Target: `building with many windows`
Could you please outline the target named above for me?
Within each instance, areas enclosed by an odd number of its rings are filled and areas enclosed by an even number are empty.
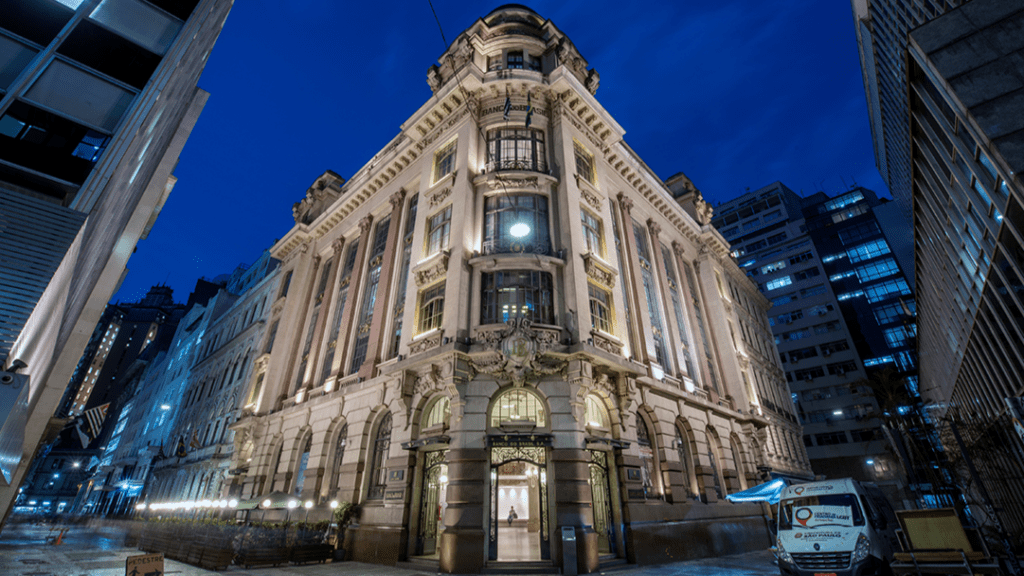
[[[921,391],[946,431],[951,418],[960,424],[963,447],[949,439],[951,452],[973,457],[1007,531],[1019,546],[1024,528],[1024,505],[1018,496],[1024,489],[1024,445],[1011,423],[1022,416],[1016,406],[1024,392],[1024,301],[1019,297],[1024,281],[1021,250],[1024,228],[1024,181],[1024,117],[1019,110],[1024,87],[1020,79],[1021,27],[1024,22],[1024,3],[1019,0],[973,0],[962,2],[854,2],[862,55],[879,54],[879,33],[867,35],[861,31],[886,31],[892,64],[883,70],[877,58],[862,58],[869,102],[879,86],[891,85],[903,112],[884,120],[889,129],[873,132],[876,149],[900,149],[906,160],[904,170],[889,177],[894,195],[913,209],[916,277],[919,306]],[[973,481],[963,477],[961,486],[974,485],[967,493],[968,500],[983,500]],[[995,520],[980,507],[972,509],[981,522]],[[919,4],[929,11],[925,18],[916,9]],[[892,11],[890,3],[906,9]]]
[[[600,77],[556,25],[521,5],[499,7],[464,31],[426,74],[433,96],[403,124],[395,138],[346,181],[331,172],[320,177],[294,209],[295,225],[271,250],[283,262],[242,417],[233,426],[241,496],[257,504],[276,491],[320,507],[335,499],[361,504],[359,523],[347,530],[345,547],[353,559],[384,563],[419,557],[445,572],[477,573],[489,562],[530,560],[560,565],[562,528],[576,535],[580,572],[595,572],[602,557],[647,562],[730,553],[769,546],[761,505],[728,503],[723,496],[758,483],[765,473],[811,477],[805,450],[766,317],[768,303],[730,258],[728,244],[709,223],[712,211],[685,175],[663,182],[625,145],[624,131],[594,97]]]
[[[877,214],[888,206],[869,190],[857,187],[831,198],[820,191],[804,199],[778,182],[719,206],[713,223],[732,244],[732,253],[739,265],[772,303],[769,320],[804,431],[803,441],[815,473],[831,478],[849,477],[881,484],[895,501],[911,498],[891,436],[903,432],[883,429],[892,421],[882,417],[887,410],[902,416],[917,412],[920,401],[917,384],[915,303],[899,257],[899,242],[893,242]],[[867,379],[879,380],[878,373],[885,369],[893,381],[904,379],[908,393],[902,406],[881,405]]]
[[[51,439],[63,422],[50,421],[93,329],[121,279],[134,246],[147,235],[176,181],[171,171],[209,95],[196,85],[232,4],[231,0],[6,0],[0,22],[0,244],[6,252],[0,270],[0,367],[28,379],[12,409],[5,408],[0,425],[0,516],[4,519],[39,445]]]

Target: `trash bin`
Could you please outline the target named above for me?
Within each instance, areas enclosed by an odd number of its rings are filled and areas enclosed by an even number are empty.
[[[562,538],[563,564],[562,574],[574,576],[578,575],[577,566],[577,550],[575,528],[571,527],[562,527],[561,532]]]

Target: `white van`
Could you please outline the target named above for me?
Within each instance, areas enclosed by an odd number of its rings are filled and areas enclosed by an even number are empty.
[[[780,570],[783,576],[862,576],[891,573],[889,567],[893,551],[899,549],[895,534],[896,518],[891,506],[878,486],[849,479],[838,479],[787,486],[780,496],[778,515],[778,527],[776,544]]]

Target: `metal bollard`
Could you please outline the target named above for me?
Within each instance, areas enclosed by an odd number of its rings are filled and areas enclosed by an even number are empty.
[[[575,530],[572,526],[562,527],[562,540],[563,564],[562,575],[576,576],[578,574],[577,565],[577,550]]]

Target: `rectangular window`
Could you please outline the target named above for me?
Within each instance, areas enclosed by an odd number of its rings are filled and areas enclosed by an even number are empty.
[[[612,327],[611,297],[608,292],[592,284],[588,284],[588,288],[592,328],[598,330],[611,334],[613,332]]]
[[[760,267],[760,272],[764,274],[774,273],[783,269],[786,268],[786,261],[782,260]]]
[[[586,246],[588,251],[599,256],[603,255],[602,229],[600,220],[585,209],[581,209],[581,217],[584,237]]]
[[[905,280],[901,279],[894,279],[870,286],[864,289],[869,302],[873,303],[881,301],[896,295],[906,295],[911,292]]]
[[[381,267],[390,227],[390,216],[386,216],[377,224],[373,242],[369,256],[370,263],[364,287],[364,298],[357,326],[357,333],[355,343],[353,347],[353,356],[350,368],[350,374],[358,371],[365,360],[369,341],[369,336],[372,324],[377,293],[380,279]]]
[[[523,51],[509,51],[507,54],[507,69],[524,69],[524,56]]]
[[[443,314],[445,295],[445,281],[440,283],[425,290],[420,294],[419,311],[419,332],[422,333],[432,330],[441,328],[443,319]]]
[[[768,245],[774,245],[784,241],[788,238],[785,232],[783,232],[778,234],[771,236],[766,239]]]
[[[637,255],[640,262],[641,277],[648,310],[649,319],[651,323],[653,340],[655,347],[656,362],[663,367],[667,365],[667,355],[664,341],[664,337],[654,278],[652,272],[651,254],[643,226],[634,221],[633,226],[637,249]],[[721,285],[719,281],[719,290],[721,293]]]
[[[838,232],[838,237],[843,245],[848,245],[854,242],[869,236],[880,234],[880,230],[877,224],[874,220],[869,220],[853,226],[850,226]]]
[[[457,139],[453,139],[438,150],[434,156],[434,160],[433,177],[432,182],[436,183],[449,174],[454,170],[457,147]]]
[[[497,55],[488,57],[488,71],[494,71],[502,69],[502,60],[501,55]]]
[[[793,275],[794,280],[797,281],[805,280],[819,275],[820,271],[817,267],[813,267],[798,272]]]
[[[850,361],[837,363],[829,364],[828,363],[827,368],[829,375],[842,375],[856,371],[857,369],[856,363]]]
[[[891,258],[881,260],[856,268],[855,271],[859,281],[862,283],[872,280],[889,276],[899,273],[899,268],[895,261]]]
[[[851,263],[856,263],[890,253],[890,249],[884,239],[878,239],[858,246],[847,251]]]
[[[793,265],[813,258],[813,254],[811,251],[807,251],[796,255],[789,258],[789,264]]]
[[[507,270],[482,274],[481,324],[506,323],[510,318],[523,317],[540,324],[554,324],[553,285],[551,273],[525,270]]]
[[[573,139],[574,147],[576,174],[588,182],[596,184],[596,175],[594,163],[594,157],[581,143]]]
[[[540,72],[542,67],[540,58],[531,55],[527,55],[527,62],[529,70]]]
[[[544,132],[540,130],[531,128],[501,128],[488,131],[487,138],[488,172],[508,170],[526,170],[547,173]]]
[[[772,280],[766,283],[766,289],[769,291],[773,290],[792,284],[791,276],[787,275],[782,277]]]
[[[429,218],[428,223],[428,236],[427,255],[433,255],[449,247],[452,205],[450,205]]]
[[[907,326],[902,326],[886,329],[883,332],[887,342],[890,348],[896,348],[908,345],[908,339],[916,336],[916,327],[913,323]]]
[[[803,298],[824,293],[826,290],[825,285],[821,284],[800,290],[800,296]]]

